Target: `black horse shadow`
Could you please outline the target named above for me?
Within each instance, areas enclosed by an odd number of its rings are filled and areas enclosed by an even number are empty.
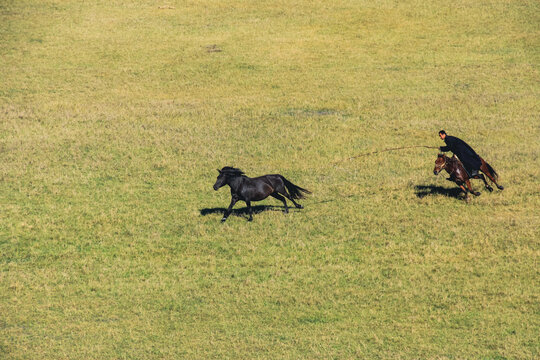
[[[449,197],[458,198],[462,195],[463,191],[459,188],[446,188],[441,186],[429,185],[415,185],[415,193],[418,198],[423,198],[430,195],[441,195]]]
[[[284,212],[285,207],[281,206],[265,205],[252,206],[253,214],[258,214],[267,211],[279,211]],[[220,208],[205,208],[200,210],[200,215],[205,216],[215,214],[219,214],[224,215],[227,209],[219,207]],[[239,217],[243,217],[247,218],[249,214],[249,209],[246,207],[242,207],[244,208],[233,209],[231,215]]]

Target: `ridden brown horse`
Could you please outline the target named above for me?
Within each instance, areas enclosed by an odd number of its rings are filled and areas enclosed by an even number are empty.
[[[293,184],[280,174],[266,175],[254,178],[249,178],[239,169],[231,167],[225,167],[220,170],[218,170],[219,174],[213,188],[217,190],[225,185],[229,185],[231,189],[231,202],[221,221],[224,222],[230,214],[235,203],[240,200],[245,201],[249,212],[249,221],[253,221],[251,201],[259,201],[271,196],[283,202],[285,209],[285,213],[288,213],[288,207],[285,198],[289,199],[297,208],[304,208],[294,200],[304,198],[303,193],[309,194],[311,192]]]
[[[450,176],[447,180],[455,182],[464,192],[467,201],[469,192],[477,196],[481,193],[473,191],[470,181],[470,179],[482,179],[487,190],[492,192],[493,188],[488,183],[483,174],[479,174],[471,178],[463,166],[461,162],[455,155],[452,158],[448,157],[444,154],[439,154],[435,162],[434,174],[437,175],[444,169],[448,172]],[[496,185],[498,189],[502,190],[505,188],[498,184],[497,181],[498,176],[495,170],[486,162],[480,157],[482,163],[480,170]]]

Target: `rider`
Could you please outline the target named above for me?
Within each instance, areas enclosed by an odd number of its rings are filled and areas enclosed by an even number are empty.
[[[458,157],[464,166],[470,177],[477,176],[479,171],[482,164],[481,160],[479,156],[467,143],[460,139],[456,137],[447,135],[445,130],[439,131],[439,136],[446,144],[446,146],[442,146],[438,149],[443,152],[451,151],[453,153]]]

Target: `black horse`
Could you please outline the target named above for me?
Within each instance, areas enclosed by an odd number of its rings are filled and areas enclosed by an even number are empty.
[[[289,199],[297,208],[302,209],[302,205],[296,203],[294,199],[299,199],[304,198],[303,192],[308,194],[312,192],[295,185],[279,174],[266,175],[254,178],[249,178],[239,169],[227,166],[218,171],[219,173],[217,180],[213,187],[216,191],[224,185],[229,185],[231,189],[231,193],[232,197],[231,202],[221,221],[224,222],[230,214],[235,203],[240,200],[245,201],[249,211],[249,221],[253,221],[251,201],[259,201],[271,196],[283,202],[285,209],[285,213],[288,213],[288,207],[285,198]]]

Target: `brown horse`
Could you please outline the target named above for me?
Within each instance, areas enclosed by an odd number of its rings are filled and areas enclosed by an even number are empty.
[[[463,166],[461,162],[455,155],[452,158],[448,157],[444,154],[439,154],[435,162],[434,174],[437,175],[444,169],[448,172],[450,176],[448,180],[454,182],[464,191],[466,200],[468,201],[468,194],[469,192],[477,196],[481,193],[473,191],[470,181],[470,179],[482,179],[487,190],[492,192],[493,188],[488,183],[483,174],[479,174],[471,178]],[[486,162],[480,157],[482,165],[481,165],[480,170],[496,185],[498,189],[502,190],[505,188],[498,184],[497,181],[498,176],[495,170]]]

